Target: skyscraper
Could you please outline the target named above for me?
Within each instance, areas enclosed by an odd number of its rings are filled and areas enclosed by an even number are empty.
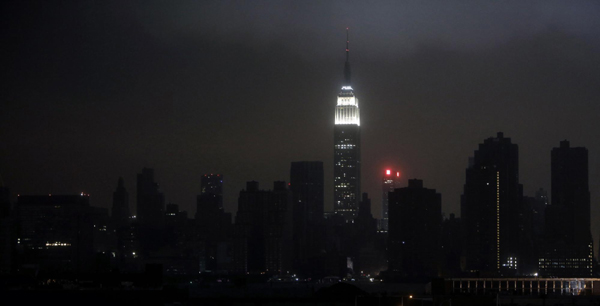
[[[219,174],[204,174],[201,179],[201,193],[197,197],[197,209],[195,217],[198,227],[199,233],[203,241],[223,239],[222,238],[226,235],[225,228],[231,224],[231,214],[225,213],[223,209],[223,180],[223,176]]]
[[[113,201],[111,218],[116,231],[118,263],[121,269],[127,270],[125,262],[128,260],[132,260],[133,254],[139,248],[137,247],[136,234],[132,229],[130,219],[131,216],[129,202],[129,195],[124,185],[124,181],[122,177],[119,177],[117,189],[113,193]]]
[[[441,194],[434,189],[423,188],[423,180],[410,179],[407,187],[397,189],[391,193],[389,198],[390,206],[390,225],[388,234],[389,240],[389,270],[399,273],[402,277],[417,278],[438,276],[440,267],[440,254],[441,250],[440,239],[442,221],[441,208]]]
[[[349,46],[348,33],[347,31],[346,59],[344,71],[344,82],[340,92],[337,98],[337,105],[335,111],[334,142],[334,212],[344,217],[346,221],[354,219],[357,215],[360,191],[360,116],[358,104],[358,100],[355,96],[351,84],[351,75],[349,57]]]
[[[117,228],[127,227],[130,215],[129,196],[124,186],[124,181],[122,177],[119,177],[117,189],[113,194],[112,217],[114,223]]]
[[[463,220],[463,230],[464,252],[467,272],[477,273],[481,276],[512,275],[517,274],[519,266],[519,253],[520,237],[519,216],[521,212],[522,196],[522,187],[519,183],[518,172],[518,146],[514,144],[500,132],[494,137],[486,139],[475,152],[466,171],[466,181],[461,206],[461,216]]]
[[[12,213],[10,198],[10,190],[2,185],[2,181],[0,179],[0,275],[10,271],[12,257],[11,245],[13,240],[13,227],[14,213]]]
[[[142,173],[137,175],[137,220],[142,225],[149,225],[154,227],[162,225],[164,220],[164,195],[159,192],[159,185],[154,180],[154,169],[143,168]]]
[[[140,243],[142,257],[161,248],[165,243],[164,229],[165,205],[163,193],[159,192],[159,186],[154,180],[154,173],[153,169],[143,168],[142,173],[137,174],[137,215],[136,234]]]
[[[320,254],[321,248],[324,242],[323,236],[324,206],[324,178],[323,163],[319,161],[304,161],[300,162],[292,162],[290,172],[290,188],[292,192],[293,226],[294,250],[294,265],[301,274],[313,275],[314,264],[312,264]]]
[[[388,204],[389,206],[388,197],[388,192],[394,192],[394,189],[397,188],[397,182],[400,176],[400,173],[387,169],[384,174],[382,181],[382,214],[380,224],[380,230],[386,232],[388,231]]]
[[[212,197],[214,197],[218,204],[218,208],[222,210],[223,208],[223,176],[219,174],[204,174],[201,179],[201,195],[209,195]]]
[[[238,211],[236,215],[234,244],[234,272],[239,273],[253,273],[274,275],[283,274],[290,270],[292,252],[292,232],[291,228],[292,220],[292,212],[290,208],[291,194],[285,183],[281,181],[274,182],[274,187],[272,191],[259,190],[258,181],[247,182],[246,190],[240,191],[238,201]]]
[[[553,148],[551,155],[551,205],[546,206],[546,243],[545,252],[539,258],[540,274],[545,276],[568,277],[587,277],[592,276],[593,257],[593,246],[590,228],[590,195],[588,183],[588,150],[583,147],[570,147],[569,141],[561,141],[559,148]]]
[[[223,175],[219,174],[204,174],[201,179],[201,193],[197,197],[197,209],[195,217],[196,228],[197,239],[198,237],[197,245],[200,246],[200,272],[221,270],[225,267],[219,264],[219,247],[224,245],[231,233],[231,214],[224,211],[223,206]]]
[[[93,244],[94,230],[89,202],[89,195],[83,193],[79,195],[61,195],[27,196],[22,195],[18,197],[16,209],[18,218],[17,237],[19,248],[17,259],[17,264],[20,269],[28,266],[37,265],[39,270],[45,272],[68,273],[92,271],[94,254]]]
[[[588,152],[586,148],[582,147],[570,147],[569,141],[560,141],[560,148],[552,148],[551,157],[551,194],[552,206],[556,205],[564,207],[568,209],[568,215],[564,219],[566,225],[562,232],[566,240],[575,241],[585,241],[590,238],[590,195],[588,183]]]

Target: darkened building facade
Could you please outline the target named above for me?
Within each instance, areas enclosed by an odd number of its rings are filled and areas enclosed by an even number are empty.
[[[567,140],[560,142],[560,147],[554,148],[551,153],[551,205],[547,206],[546,213],[546,239],[547,243],[544,254],[539,258],[540,272],[542,276],[568,277],[591,277],[593,270],[593,243],[590,228],[590,197],[588,181],[588,150],[583,147],[571,147]]]
[[[248,182],[245,190],[240,191],[238,202],[238,211],[236,215],[234,245],[234,272],[239,273],[264,274],[271,275],[284,274],[291,269],[292,233],[292,213],[291,206],[292,200],[291,193],[284,182],[280,181],[275,182],[273,190],[259,190],[257,181]]]
[[[117,188],[113,193],[113,200],[111,216],[112,219],[116,228],[128,227],[131,215],[129,203],[129,195],[124,185],[124,181],[122,177],[119,177],[118,182]]]
[[[399,171],[394,171],[387,168],[384,173],[382,180],[382,211],[380,224],[379,228],[381,231],[388,232],[388,207],[389,203],[388,198],[388,193],[393,192],[395,188],[399,187],[397,185],[400,175]]]
[[[387,267],[385,247],[386,246],[385,235],[381,235],[377,230],[378,224],[377,219],[374,218],[371,211],[371,201],[367,193],[363,193],[361,201],[359,205],[359,212],[354,224],[354,243],[352,255],[354,255],[354,275],[359,274],[363,276],[373,276],[386,269]]]
[[[138,238],[139,232],[137,227],[137,223],[132,222],[132,216],[129,203],[129,194],[125,187],[123,178],[119,177],[116,190],[113,193],[113,200],[111,216],[112,224],[114,228],[116,236],[116,264],[121,272],[130,272],[139,271],[141,267],[139,256],[141,248],[139,239]]]
[[[137,270],[134,267],[134,253],[139,250],[138,243],[136,234],[133,230],[131,222],[131,215],[129,203],[129,194],[124,185],[124,181],[121,176],[118,180],[117,188],[113,193],[113,200],[111,216],[112,224],[114,228],[116,236],[116,254],[115,254],[118,267],[122,271],[128,271]]]
[[[486,139],[475,152],[466,171],[466,181],[462,197],[461,212],[463,231],[465,271],[481,276],[496,276],[501,275],[508,276],[517,274],[520,260],[519,248],[522,243],[521,238],[521,215],[522,187],[519,183],[518,160],[518,145],[511,143],[511,138],[505,138],[502,133],[498,133],[496,137]]]
[[[441,195],[434,189],[423,188],[423,180],[411,179],[408,183],[408,187],[395,189],[395,191],[389,194],[389,227],[388,236],[389,242],[388,249],[389,271],[398,275],[402,278],[415,279],[421,279],[439,276],[440,271],[441,251],[440,238],[442,221],[441,206]]]
[[[223,210],[223,175],[219,174],[206,174],[201,177],[201,195],[210,195],[216,199],[219,209]]]
[[[451,213],[448,218],[444,218],[442,225],[442,229],[440,239],[442,256],[441,265],[441,273],[443,277],[455,277],[461,275],[460,265],[461,259],[461,252],[463,244],[463,238],[461,234],[461,218],[456,218],[455,214]]]
[[[165,203],[163,193],[159,192],[159,186],[154,180],[154,169],[143,168],[142,173],[137,174],[137,208],[136,223],[137,237],[139,240],[141,249],[140,252],[143,257],[161,248],[165,244],[164,229]]]
[[[351,75],[349,57],[348,40],[347,38],[346,55],[346,59],[344,73],[344,82],[341,91],[338,95],[335,111],[334,140],[334,212],[344,217],[347,222],[353,219],[357,216],[360,193],[360,178],[361,174],[360,167],[360,115],[358,101],[354,94],[351,84]]]
[[[42,272],[60,275],[90,272],[94,269],[94,255],[93,240],[94,236],[93,225],[93,220],[89,203],[89,194],[79,195],[59,195],[35,196],[19,195],[16,207],[18,219],[17,244],[18,257],[17,266],[20,271],[31,270],[37,273]]]
[[[197,252],[200,260],[200,272],[214,272],[223,271],[231,268],[231,235],[232,233],[231,214],[224,211],[223,206],[223,175],[219,174],[204,174],[201,179],[201,193],[197,197],[197,208],[195,220],[196,224],[198,244],[200,248]]]
[[[14,231],[13,230],[14,219],[10,199],[10,190],[2,185],[0,188],[0,274],[6,274],[10,272],[11,268],[13,252]]]
[[[159,190],[159,185],[154,180],[154,169],[143,168],[142,173],[137,175],[137,211],[136,220],[142,225],[161,226],[164,221],[164,212],[165,208],[164,195]]]
[[[523,276],[534,276],[539,275],[539,256],[543,249],[544,243],[545,213],[548,200],[546,192],[541,188],[535,192],[535,197],[523,196],[522,201],[522,205],[523,211],[521,215],[522,220],[521,222],[522,232],[519,239],[524,242],[520,249],[521,259],[519,266],[519,274]]]
[[[319,161],[303,161],[301,162],[292,162],[290,172],[290,189],[292,193],[293,225],[294,257],[294,269],[304,275],[314,275],[319,273],[313,269],[319,267],[321,251],[324,246],[325,241],[323,236],[324,226],[324,176],[323,163]]]

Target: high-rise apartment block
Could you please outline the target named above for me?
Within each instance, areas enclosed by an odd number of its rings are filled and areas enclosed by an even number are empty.
[[[306,274],[312,275],[311,271],[319,257],[324,241],[322,233],[323,229],[324,215],[324,176],[323,163],[319,161],[303,161],[301,162],[292,162],[290,172],[290,189],[292,193],[293,225],[294,255],[294,267]]]
[[[89,202],[89,194],[79,195],[53,195],[35,196],[19,195],[16,206],[18,227],[17,234],[17,245],[18,253],[17,266],[21,269],[27,269],[33,266],[36,270],[52,273],[75,273],[88,272],[93,269],[94,258],[93,239],[93,224]]]
[[[519,183],[518,158],[518,146],[512,143],[510,138],[503,137],[503,133],[498,133],[496,137],[486,139],[475,152],[466,171],[466,181],[461,206],[461,213],[463,229],[464,253],[466,272],[476,273],[481,276],[517,275],[520,258],[519,254],[520,236],[519,218],[521,211],[522,187]]]
[[[159,190],[159,185],[154,180],[154,169],[143,168],[142,173],[137,175],[137,220],[141,225],[160,226],[163,224],[165,207],[164,195]]]
[[[540,274],[544,276],[565,277],[589,277],[593,275],[593,242],[590,230],[590,196],[588,180],[588,150],[583,147],[571,147],[567,140],[560,142],[560,147],[551,149],[551,204],[546,207],[546,243],[545,252],[541,254],[539,260]]]
[[[226,213],[223,208],[223,175],[219,174],[206,174],[201,177],[201,184],[200,195],[197,196],[197,208],[195,220],[197,239],[197,245],[199,246],[200,268],[201,272],[211,271],[212,272],[221,271],[229,268],[230,256],[227,251],[230,247],[231,223],[231,213]]]
[[[292,223],[291,194],[285,183],[281,181],[274,182],[273,190],[259,190],[258,182],[253,181],[247,183],[246,189],[240,192],[238,202],[238,211],[236,215],[234,243],[234,270],[238,273],[267,274],[273,275],[284,274],[291,269],[292,233]]]
[[[113,200],[112,211],[111,216],[115,225],[117,229],[120,228],[127,227],[131,216],[129,204],[129,195],[127,191],[124,186],[124,181],[121,176],[118,181],[117,189],[113,193]]]
[[[219,209],[223,210],[223,175],[219,174],[206,174],[201,177],[201,195],[211,195],[211,197],[215,198],[217,202]]]
[[[143,256],[148,256],[151,252],[155,252],[165,245],[164,227],[165,215],[165,202],[164,195],[159,190],[159,186],[154,179],[154,169],[143,168],[142,173],[137,175],[137,198],[136,235],[139,241],[141,249],[139,253]]]
[[[422,180],[412,179],[408,183],[408,187],[395,189],[394,192],[389,193],[389,215],[388,250],[389,270],[403,278],[416,279],[425,279],[439,276],[441,268],[441,248],[440,239],[442,222],[441,205],[441,194],[432,189],[424,188]]]

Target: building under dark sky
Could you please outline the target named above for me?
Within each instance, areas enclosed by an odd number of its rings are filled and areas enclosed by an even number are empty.
[[[292,259],[292,224],[291,193],[284,181],[276,181],[273,185],[273,190],[259,190],[258,181],[247,182],[247,187],[239,193],[238,209],[235,222],[234,245],[234,271],[238,273],[265,274],[280,274],[291,269]]]
[[[116,227],[119,228],[125,227],[128,225],[130,217],[131,217],[129,201],[129,194],[126,189],[124,185],[124,181],[121,176],[118,181],[117,187],[113,194],[113,201],[111,213],[111,216],[114,221]]]
[[[323,162],[317,161],[303,161],[299,162],[292,162],[290,170],[290,188],[292,195],[293,222],[294,262],[294,268],[304,272],[308,272],[314,270],[315,266],[314,262],[320,256],[320,252],[324,247],[325,238],[323,238],[324,220],[324,175]]]
[[[359,206],[361,186],[361,150],[360,127],[360,112],[357,99],[351,85],[351,73],[349,55],[349,39],[347,36],[346,47],[346,58],[344,70],[344,82],[341,91],[338,95],[335,111],[334,142],[334,212],[344,217],[346,221],[356,218]]]
[[[546,235],[544,252],[540,256],[539,264],[541,276],[563,277],[568,276],[589,277],[593,275],[593,257],[594,251],[592,238],[590,230],[590,200],[588,166],[588,150],[584,147],[570,147],[569,141],[565,140],[560,142],[560,146],[552,149],[551,156],[552,177],[551,182],[551,204],[546,209]]]
[[[442,251],[440,242],[442,223],[441,205],[442,206],[441,194],[434,189],[424,188],[422,180],[410,179],[407,187],[397,189],[389,193],[389,209],[388,256],[389,270],[398,274],[401,278],[420,279],[426,279],[440,276],[441,270]]]
[[[89,196],[85,194],[79,195],[67,195],[19,196],[16,204],[18,252],[17,256],[13,258],[15,266],[20,270],[35,268],[44,273],[79,273],[93,271],[94,256],[93,243],[94,231],[89,200]]]
[[[482,276],[516,275],[519,267],[520,255],[520,237],[519,216],[522,204],[522,187],[519,183],[519,157],[518,146],[511,142],[511,138],[504,137],[503,133],[499,132],[496,137],[491,137],[487,139],[475,150],[474,155],[469,161],[469,166],[466,171],[466,179],[461,210],[464,243],[463,250],[466,262],[466,271]]]
[[[395,188],[398,188],[400,184],[400,172],[386,169],[383,176],[382,181],[382,197],[380,223],[379,229],[383,231],[388,231],[388,209],[389,205],[388,196],[389,192],[393,192]]]
[[[218,208],[222,210],[223,208],[223,175],[219,174],[206,174],[201,177],[201,195],[209,195],[213,197],[217,198],[218,204]]]

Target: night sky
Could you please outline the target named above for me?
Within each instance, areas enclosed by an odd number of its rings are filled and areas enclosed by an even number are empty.
[[[588,148],[593,234],[597,239],[600,232],[600,3],[595,1],[211,1],[57,1],[17,2],[1,3],[1,36],[0,177],[13,194],[69,194],[90,193],[92,206],[110,207],[119,176],[124,177],[132,209],[135,213],[135,175],[144,167],[151,167],[168,203],[177,203],[193,217],[202,173],[224,174],[225,210],[236,213],[237,195],[248,180],[258,180],[262,189],[271,189],[273,180],[289,180],[290,161],[315,160],[324,161],[326,210],[332,210],[334,106],[343,80],[345,28],[349,27],[353,87],[360,102],[362,138],[362,187],[372,198],[374,215],[380,218],[381,178],[385,167],[401,170],[403,187],[409,178],[424,179],[424,186],[441,192],[444,214],[459,213],[467,161],[480,142],[500,131],[519,146],[520,178],[526,196],[542,187],[550,192],[550,150],[564,140]]]

